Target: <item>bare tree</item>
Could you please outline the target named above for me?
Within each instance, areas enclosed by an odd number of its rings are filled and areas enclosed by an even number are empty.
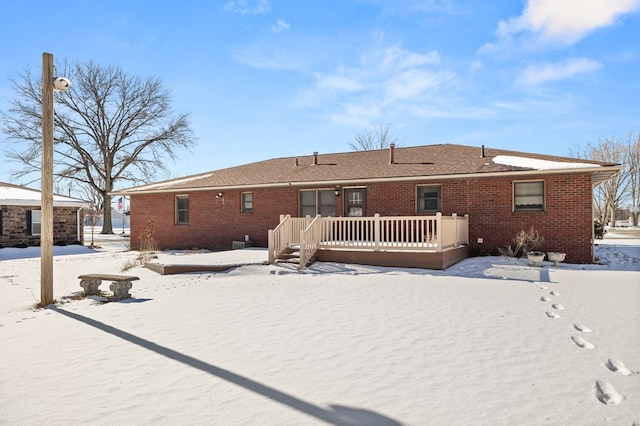
[[[630,171],[629,176],[629,197],[631,206],[631,210],[633,218],[633,226],[639,226],[640,202],[640,132],[637,132],[636,135],[630,134],[628,138],[628,142],[625,147],[628,166]]]
[[[596,186],[594,190],[594,207],[605,223],[615,224],[615,212],[622,201],[628,197],[631,186],[632,167],[638,167],[631,165],[629,155],[633,150],[631,147],[631,136],[625,141],[613,137],[609,138],[600,138],[596,144],[589,142],[583,147],[579,145],[570,150],[570,155],[579,158],[589,159],[607,163],[614,163],[624,165],[624,169],[612,177]]]
[[[386,125],[380,124],[373,129],[363,129],[355,134],[353,142],[349,142],[349,146],[355,151],[368,151],[388,148],[393,143],[397,146],[399,146],[397,139],[393,134],[391,127],[391,123],[384,124]]]
[[[174,114],[170,107],[170,96],[159,80],[152,78],[142,79],[128,75],[119,68],[111,66],[101,66],[91,61],[86,63],[64,64],[64,69],[57,74],[67,76],[73,83],[67,92],[55,94],[54,177],[57,181],[67,181],[99,194],[103,213],[103,225],[101,233],[113,233],[111,219],[111,192],[118,181],[134,185],[151,181],[158,171],[166,171],[166,157],[174,159],[178,148],[190,148],[193,144],[193,135],[189,125],[187,113]],[[6,150],[7,157],[21,166],[12,175],[19,180],[40,172],[41,118],[41,80],[32,76],[28,67],[18,78],[11,80],[17,95],[10,103],[9,109],[1,113],[2,130],[14,147]]]

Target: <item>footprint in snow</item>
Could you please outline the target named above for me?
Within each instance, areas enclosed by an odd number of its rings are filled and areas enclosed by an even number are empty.
[[[627,368],[622,361],[617,360],[613,359],[608,359],[606,366],[610,371],[621,374],[626,376],[631,375],[638,374],[638,373]]]
[[[540,299],[540,301],[544,302],[549,301],[551,300],[548,297],[544,296],[543,295]]]
[[[540,288],[538,289],[544,290],[548,288],[549,287],[541,285],[537,287]]]
[[[596,384],[596,396],[599,401],[604,404],[609,405],[615,405],[619,404],[623,401],[624,397],[620,394],[607,382],[597,381]]]
[[[560,318],[560,315],[559,315],[554,312],[547,311],[546,314],[549,318],[555,319]]]
[[[560,310],[564,310],[564,307],[560,304],[553,304],[551,305],[553,309]]]
[[[592,330],[586,326],[582,324],[574,324],[574,328],[579,331],[581,332],[588,333],[592,332]]]
[[[587,341],[580,337],[578,337],[572,336],[571,338],[576,345],[581,348],[587,349],[591,349],[595,348],[595,345]]]
[[[555,296],[559,296],[560,294],[560,293],[556,291],[552,291],[548,294]]]

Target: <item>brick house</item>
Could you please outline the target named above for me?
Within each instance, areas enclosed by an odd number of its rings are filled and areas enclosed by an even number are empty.
[[[6,183],[0,182],[0,246],[7,247],[22,245],[36,246],[40,244],[41,214],[41,195],[39,191]],[[53,218],[54,244],[66,244],[81,243],[83,239],[83,217],[82,208],[91,206],[88,202],[81,200],[58,195],[54,195],[53,200],[54,214]]]
[[[621,166],[570,158],[450,144],[412,147],[397,147],[381,150],[312,155],[273,159],[117,191],[113,195],[127,195],[131,201],[131,248],[137,249],[142,235],[151,232],[161,249],[205,248],[215,250],[230,249],[233,241],[248,239],[256,246],[267,247],[268,233],[280,223],[281,215],[304,216],[363,217],[380,216],[468,215],[468,249],[471,254],[496,254],[498,247],[508,246],[519,231],[535,227],[546,240],[540,250],[567,252],[566,262],[587,263],[593,262],[593,219],[592,204],[593,186],[619,172]]]

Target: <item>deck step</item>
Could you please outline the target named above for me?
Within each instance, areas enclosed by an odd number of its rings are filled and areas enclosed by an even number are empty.
[[[293,258],[289,259],[277,259],[277,263],[299,265],[299,259],[296,259]]]
[[[297,246],[287,248],[282,254],[280,254],[276,260],[277,262],[282,263],[295,264],[299,265],[300,261],[300,251],[298,246]],[[306,263],[305,267],[310,265],[316,261],[316,257],[315,255]]]
[[[284,253],[279,256],[278,259],[282,260],[293,259],[299,259],[300,255],[299,253]]]

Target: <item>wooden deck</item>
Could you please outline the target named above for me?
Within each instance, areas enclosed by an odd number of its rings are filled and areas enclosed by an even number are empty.
[[[324,261],[365,264],[381,266],[416,267],[434,269],[444,269],[464,258],[469,256],[468,237],[468,217],[446,216],[438,215],[431,216],[385,217],[378,216],[355,218],[336,217],[294,218],[287,216],[281,217],[281,222],[276,229],[269,231],[269,264],[278,261],[297,262],[301,270],[314,261]]]
[[[439,270],[443,270],[465,258],[469,257],[470,251],[468,244],[456,248],[452,248],[441,251],[394,251],[393,249],[380,251],[360,250],[321,248],[316,251],[315,256],[317,261],[346,263],[370,265],[388,267],[400,267],[419,268]]]

